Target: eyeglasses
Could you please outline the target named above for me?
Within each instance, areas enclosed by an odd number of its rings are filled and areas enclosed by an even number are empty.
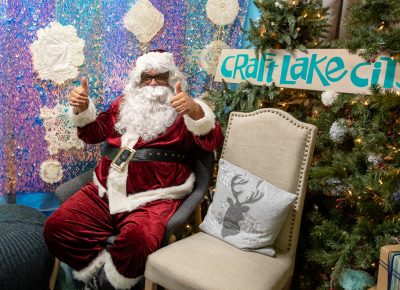
[[[141,78],[141,83],[144,84],[149,84],[151,83],[153,79],[159,84],[164,85],[164,84],[168,84],[169,76],[169,72],[164,72],[166,73],[161,73],[153,75],[145,73],[142,73]]]

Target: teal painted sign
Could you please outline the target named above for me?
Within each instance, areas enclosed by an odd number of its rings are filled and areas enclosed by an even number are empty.
[[[310,49],[305,53],[298,50],[269,50],[262,57],[256,58],[254,50],[234,49],[224,49],[221,53],[214,81],[225,81],[231,83],[239,83],[247,80],[254,84],[263,85],[269,85],[274,82],[276,86],[311,90],[326,91],[330,90],[345,93],[369,93],[369,86],[378,84],[387,89],[400,90],[400,65],[388,56],[379,55],[374,62],[368,62],[356,55],[350,53],[344,49]]]

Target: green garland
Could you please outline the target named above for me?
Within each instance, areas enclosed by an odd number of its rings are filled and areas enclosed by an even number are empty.
[[[399,52],[400,54],[400,5],[398,0],[358,0],[349,7],[349,14],[346,27],[350,38],[345,43],[346,47],[353,52],[357,52],[362,57],[367,60],[374,60],[377,55],[382,52],[387,52],[398,61],[400,61]]]
[[[322,6],[322,1],[316,0],[312,0],[307,3],[304,1],[298,1],[256,0],[254,3],[261,13],[260,19],[254,21],[250,20],[250,28],[247,32],[246,38],[256,49],[257,54],[261,53],[264,54],[267,49],[281,48],[284,49],[299,49],[304,51],[308,48],[320,47],[322,37],[328,32],[327,15],[328,8]]]

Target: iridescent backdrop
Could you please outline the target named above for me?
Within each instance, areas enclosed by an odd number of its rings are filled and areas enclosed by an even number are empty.
[[[20,0],[0,0],[0,103],[3,113],[0,123],[0,195],[17,192],[51,192],[61,183],[77,175],[94,166],[99,157],[100,146],[86,145],[83,150],[72,149],[50,156],[48,152],[44,126],[39,116],[41,108],[45,106],[52,108],[61,103],[67,104],[66,96],[73,86],[79,85],[81,76],[88,76],[91,96],[95,101],[98,111],[103,110],[122,92],[127,75],[138,55],[142,54],[139,44],[133,34],[124,27],[123,17],[135,2],[134,0],[57,0],[24,1]],[[218,28],[207,17],[205,10],[207,0],[177,0],[173,1],[151,0],[151,2],[165,17],[164,27],[150,43],[149,49],[163,48],[174,53],[176,62],[187,76],[191,95],[198,97],[211,83],[211,78],[198,66],[200,50],[217,38]],[[36,32],[55,20],[64,25],[73,25],[77,30],[78,36],[85,40],[85,61],[76,80],[72,80],[61,85],[39,79],[33,68],[30,50],[31,43],[37,39]],[[240,12],[234,23],[223,28],[222,38],[232,48],[240,48],[242,41],[242,31],[249,0],[239,0]],[[47,159],[56,159],[61,162],[64,172],[63,180],[54,184],[48,184],[40,179],[40,164]]]

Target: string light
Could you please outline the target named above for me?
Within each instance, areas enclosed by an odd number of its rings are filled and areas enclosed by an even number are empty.
[[[380,185],[383,185],[383,182],[380,178],[378,181]]]
[[[382,22],[380,27],[377,29],[382,30],[383,30],[384,26],[384,22]]]
[[[355,139],[355,142],[358,144],[362,144],[362,138],[359,138]]]

